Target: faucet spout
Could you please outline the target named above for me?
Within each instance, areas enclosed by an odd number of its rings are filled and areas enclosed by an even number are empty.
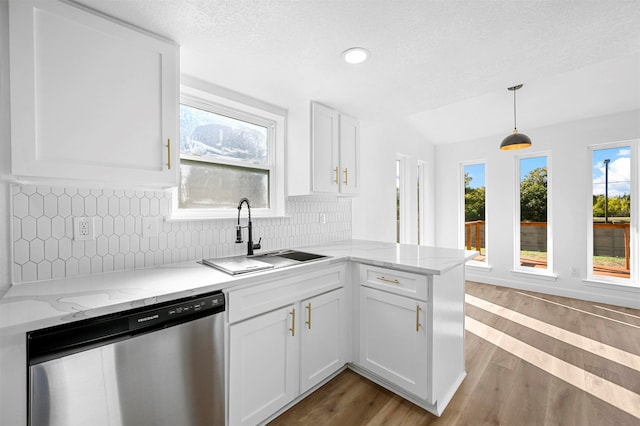
[[[238,214],[236,230],[236,243],[243,243],[240,221],[240,214],[242,207],[242,205],[246,203],[247,208],[248,212],[248,222],[247,226],[248,230],[247,255],[254,255],[253,249],[261,249],[260,243],[256,244],[253,243],[252,227],[251,214],[250,201],[246,198],[242,198],[238,204]]]

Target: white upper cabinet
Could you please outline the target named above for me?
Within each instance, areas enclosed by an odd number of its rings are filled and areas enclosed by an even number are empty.
[[[312,158],[311,165],[312,193],[332,193],[350,195],[357,194],[359,181],[358,169],[359,147],[359,125],[358,121],[337,111],[312,101],[311,106],[311,143],[312,147],[311,154]]]
[[[179,164],[177,154],[178,147],[179,49],[176,44],[153,36],[71,4],[48,0],[10,0],[10,46],[12,145],[12,174],[22,179],[37,178],[70,179],[132,185],[165,187],[177,185]]]
[[[341,114],[340,119],[340,167],[341,175],[339,192],[343,194],[357,194],[359,189],[359,122],[354,118]]]

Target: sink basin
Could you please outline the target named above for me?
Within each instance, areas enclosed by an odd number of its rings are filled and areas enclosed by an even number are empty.
[[[311,253],[292,250],[284,250],[284,251],[272,253],[267,253],[259,256],[265,257],[270,256],[284,258],[289,259],[300,262],[304,262],[326,258],[327,256]]]
[[[280,251],[263,253],[250,256],[237,256],[213,259],[203,259],[202,263],[208,266],[215,268],[232,275],[254,272],[269,269],[286,267],[321,259],[327,258],[328,256],[293,250],[282,250]]]

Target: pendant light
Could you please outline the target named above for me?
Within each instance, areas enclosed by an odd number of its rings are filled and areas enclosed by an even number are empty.
[[[500,150],[512,150],[526,148],[530,147],[532,144],[530,138],[524,134],[518,132],[516,124],[516,91],[524,86],[520,84],[515,86],[507,88],[509,91],[513,91],[514,97],[514,129],[512,134],[504,138],[500,146]]]

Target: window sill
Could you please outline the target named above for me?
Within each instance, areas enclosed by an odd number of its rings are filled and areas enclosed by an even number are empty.
[[[480,271],[485,272],[491,272],[493,269],[492,265],[485,263],[487,262],[483,262],[472,260],[470,260],[466,262],[465,266],[470,270],[480,272]]]
[[[625,282],[619,281],[597,279],[594,277],[589,277],[591,278],[581,280],[585,285],[585,286],[602,289],[606,289],[620,291],[631,292],[635,293],[640,294],[640,286],[636,283],[626,280]]]
[[[180,209],[171,211],[165,219],[166,222],[192,221],[207,220],[220,220],[237,219],[238,215],[237,207],[227,209]],[[285,218],[289,217],[288,215],[275,209],[251,208],[251,219],[270,219]],[[247,214],[246,207],[243,207],[240,217],[246,221]]]
[[[519,270],[513,269],[509,271],[513,274],[529,278],[537,278],[549,281],[557,281],[558,277],[556,274],[546,271],[547,270],[541,271],[536,271],[534,270],[530,271],[518,269]]]
[[[231,220],[229,219],[237,220],[237,209],[233,209],[233,213],[222,213],[222,212],[215,214],[193,214],[194,212],[189,212],[185,214],[177,213],[172,213],[164,218],[165,222],[177,222],[198,221],[221,220]],[[291,217],[284,214],[259,214],[252,212],[252,220],[257,219],[285,219]],[[246,221],[247,217],[247,213],[243,211],[240,216],[242,221]]]

